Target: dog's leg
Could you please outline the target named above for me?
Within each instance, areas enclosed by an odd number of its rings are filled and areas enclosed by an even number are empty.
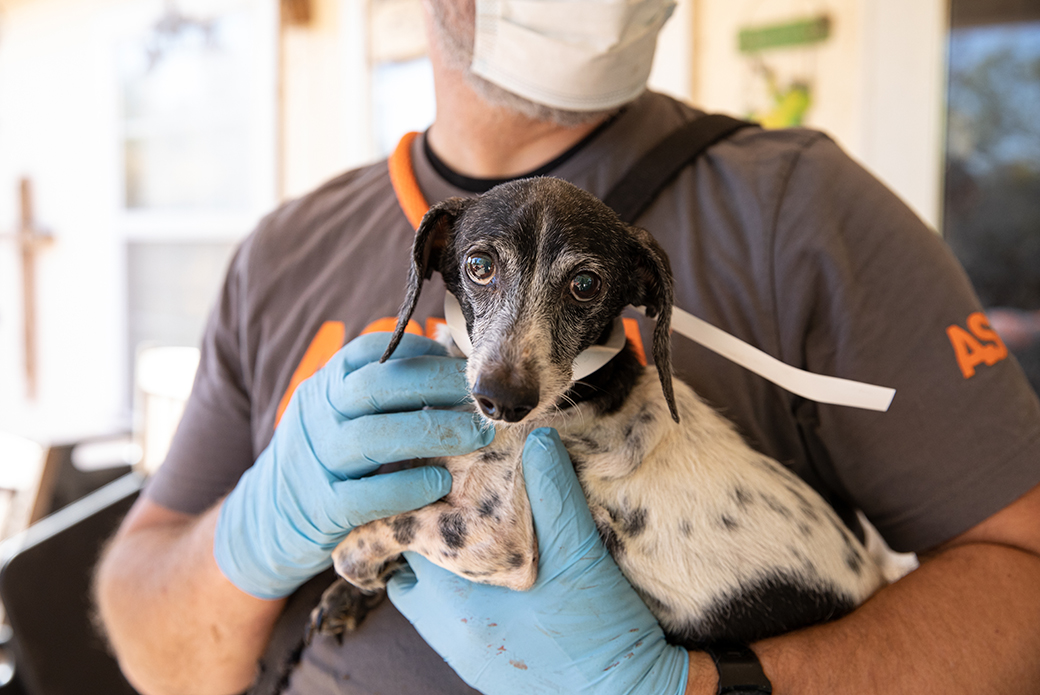
[[[528,504],[510,508],[492,494],[480,502],[462,505],[439,502],[416,511],[369,523],[355,529],[332,553],[337,573],[362,590],[375,591],[383,588],[390,575],[400,566],[402,551],[413,550],[438,565],[467,578],[520,590],[529,588],[537,575],[537,548]]]
[[[537,546],[521,465],[523,438],[500,434],[492,445],[473,454],[441,460],[453,476],[452,490],[443,500],[415,511],[378,520],[354,529],[332,553],[337,572],[365,591],[381,589],[400,562],[401,553],[410,549],[454,573],[474,580],[521,590],[530,587],[537,575]]]

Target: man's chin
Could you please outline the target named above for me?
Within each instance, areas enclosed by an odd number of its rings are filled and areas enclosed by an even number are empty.
[[[464,74],[467,83],[480,98],[489,105],[518,113],[532,120],[552,123],[565,128],[574,128],[600,121],[616,112],[617,108],[593,111],[572,111],[546,106],[517,95],[475,74],[467,67]]]

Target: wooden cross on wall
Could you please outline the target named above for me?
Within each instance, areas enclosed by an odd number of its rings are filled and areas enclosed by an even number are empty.
[[[36,253],[53,242],[53,236],[37,227],[34,219],[31,181],[26,177],[20,180],[20,225],[15,234],[3,236],[16,242],[20,252],[22,273],[23,303],[24,364],[28,399],[35,400],[37,392],[37,366],[35,270]]]

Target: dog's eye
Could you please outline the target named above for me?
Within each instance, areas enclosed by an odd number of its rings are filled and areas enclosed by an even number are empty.
[[[601,287],[601,280],[595,275],[588,272],[579,272],[571,281],[570,290],[575,299],[581,302],[587,302],[592,300],[599,294]]]
[[[488,254],[482,253],[472,253],[466,260],[466,269],[469,276],[473,281],[481,285],[485,285],[491,282],[495,275],[495,268],[494,261]]]

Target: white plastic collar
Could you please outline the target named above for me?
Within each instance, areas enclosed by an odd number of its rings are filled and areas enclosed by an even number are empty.
[[[791,366],[677,307],[673,307],[672,329],[690,339],[791,392],[813,401],[883,412],[887,411],[896,393],[895,389],[808,372]],[[617,318],[607,344],[591,346],[575,359],[572,380],[576,381],[596,371],[616,355],[626,345],[622,318]],[[456,298],[448,291],[445,297],[445,319],[453,339],[461,351],[468,356],[472,350],[461,308]]]
[[[611,334],[606,344],[590,346],[576,357],[572,369],[572,382],[577,381],[593,373],[602,367],[624,348],[626,341],[623,321],[620,317],[615,320]],[[446,292],[444,303],[445,320],[452,338],[459,349],[468,357],[472,352],[472,345],[469,338],[464,317],[458,299],[450,292]]]

